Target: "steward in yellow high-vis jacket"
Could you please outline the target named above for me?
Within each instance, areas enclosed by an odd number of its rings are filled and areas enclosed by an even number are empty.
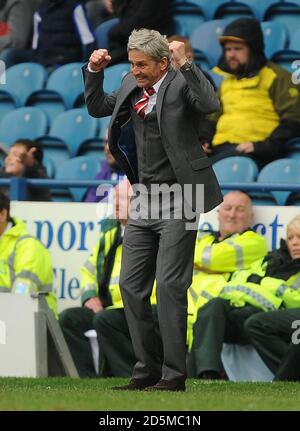
[[[288,230],[287,241],[281,245],[282,257],[284,264],[284,268],[282,268],[281,283],[276,292],[276,296],[282,300],[282,305],[279,309],[265,313],[258,313],[254,315],[245,322],[244,328],[249,340],[254,346],[265,363],[275,375],[274,381],[300,381],[300,365],[299,361],[300,355],[300,334],[299,330],[300,314],[300,215],[297,215],[288,225]],[[298,273],[294,274],[293,267],[298,268]],[[278,257],[276,262],[275,260],[274,265],[278,265]]]
[[[133,350],[127,323],[124,312],[124,308],[119,286],[119,277],[121,268],[122,240],[127,219],[122,220],[106,219],[101,222],[100,238],[86,262],[81,268],[81,297],[82,307],[76,307],[65,310],[60,314],[59,319],[64,335],[80,377],[95,377],[96,375],[90,343],[84,333],[92,329],[96,330],[100,352],[99,374],[103,376],[111,375],[121,377],[130,376],[136,360]],[[125,190],[117,185],[115,189],[120,199],[124,199]],[[155,305],[155,290],[152,295],[151,303]]]
[[[229,23],[219,40],[223,48],[223,55],[218,66],[213,69],[216,74],[221,75],[223,79],[219,88],[219,96],[221,104],[221,110],[215,115],[211,116],[210,128],[202,138],[206,149],[213,157],[213,161],[229,156],[244,155],[251,157],[261,166],[273,160],[283,157],[286,149],[286,142],[292,138],[300,136],[300,94],[299,85],[293,82],[291,74],[285,69],[271,61],[267,61],[264,51],[264,40],[259,22],[253,19],[242,18]]]
[[[188,345],[191,346],[192,338],[192,327],[197,317],[198,311],[204,305],[211,299],[219,295],[220,291],[224,285],[230,278],[232,273],[237,270],[246,269],[257,259],[266,255],[267,251],[267,245],[264,238],[250,229],[253,219],[253,213],[251,201],[247,195],[238,191],[227,193],[219,209],[219,232],[212,232],[208,231],[200,232],[196,242],[194,261],[194,271],[192,284],[188,290]]]
[[[0,292],[27,294],[41,291],[47,293],[46,299],[49,306],[57,317],[57,303],[55,295],[52,289],[53,277],[53,272],[51,258],[49,252],[39,240],[28,234],[25,224],[19,219],[14,217],[10,217],[10,203],[8,198],[0,191]]]
[[[201,378],[216,378],[220,376],[222,370],[221,353],[223,342],[242,344],[250,343],[249,335],[244,328],[249,328],[248,322],[255,322],[257,317],[253,316],[262,311],[272,312],[284,307],[295,309],[300,306],[300,217],[298,216],[292,220],[287,229],[287,241],[282,241],[279,249],[268,253],[265,257],[253,263],[248,270],[237,271],[232,276],[230,281],[224,284],[218,298],[214,298],[199,310],[196,322],[193,328],[193,342],[189,360],[191,374]],[[294,224],[298,218],[297,233],[298,238],[297,243],[298,250],[293,246]],[[274,329],[269,326],[271,333]],[[281,324],[274,322],[275,326]]]

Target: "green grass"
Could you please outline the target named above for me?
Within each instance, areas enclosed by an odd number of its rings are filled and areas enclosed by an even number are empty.
[[[58,411],[81,410],[110,411],[116,410],[135,411],[167,410],[174,411],[205,411],[214,410],[229,411],[242,410],[246,411],[265,410],[273,411],[284,410],[299,410],[300,402],[300,383],[245,383],[202,381],[190,379],[187,383],[187,392],[183,393],[161,392],[149,393],[145,392],[113,391],[110,387],[128,382],[124,379],[92,379],[44,378],[29,379],[21,378],[0,378],[0,410],[29,410],[34,411],[45,410]]]

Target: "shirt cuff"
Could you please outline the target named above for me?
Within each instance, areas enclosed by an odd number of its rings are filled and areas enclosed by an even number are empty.
[[[87,69],[88,71],[92,73],[98,73],[101,71],[96,71],[91,69],[90,65],[88,62]]]

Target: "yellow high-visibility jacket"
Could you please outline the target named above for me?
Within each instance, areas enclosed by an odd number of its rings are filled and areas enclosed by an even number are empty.
[[[0,292],[13,292],[21,294],[42,291],[47,292],[46,300],[49,306],[57,318],[57,300],[53,290],[53,271],[50,253],[42,243],[34,237],[28,234],[25,224],[20,220],[16,218],[11,218],[13,226],[4,232],[0,238]]]
[[[196,241],[194,263],[194,271],[192,284],[188,290],[188,340],[191,341],[192,331],[192,327],[196,319],[199,308],[206,304],[211,299],[218,296],[225,283],[230,279],[231,275],[234,271],[248,268],[259,257],[264,257],[267,253],[267,244],[265,239],[260,235],[251,230],[246,230],[245,232],[234,234],[221,241],[216,240],[218,233],[207,231],[200,232]]]

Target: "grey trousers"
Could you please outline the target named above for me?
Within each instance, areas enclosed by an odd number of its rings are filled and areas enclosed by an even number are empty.
[[[125,312],[137,361],[133,371],[133,378],[161,378],[167,380],[186,378],[186,342],[187,320],[187,290],[192,280],[194,250],[197,230],[186,230],[185,220],[168,219],[170,220],[129,219],[125,231],[123,243],[122,266],[120,277],[120,287],[125,308]],[[157,309],[159,325],[163,347],[163,353],[161,349],[161,344],[155,326],[151,311],[150,298],[155,277],[157,284]]]

